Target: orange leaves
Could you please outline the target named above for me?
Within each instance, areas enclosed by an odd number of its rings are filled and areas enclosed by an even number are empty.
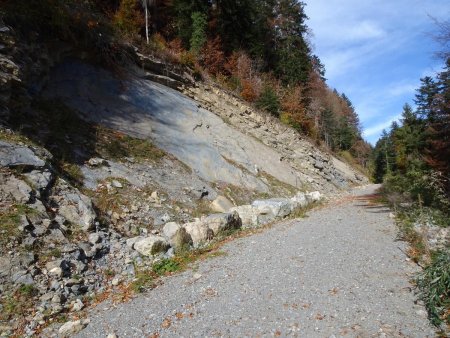
[[[250,102],[254,102],[256,100],[257,96],[253,85],[251,81],[246,79],[245,79],[241,81],[242,88],[241,95],[243,99]]]
[[[224,68],[225,58],[224,53],[222,49],[222,43],[220,38],[221,37],[217,36],[213,39],[209,39],[207,42],[204,54],[204,58],[203,61],[208,71],[212,74],[216,75],[223,72]]]
[[[164,329],[168,329],[171,325],[172,323],[170,318],[167,318],[162,322],[161,327]]]

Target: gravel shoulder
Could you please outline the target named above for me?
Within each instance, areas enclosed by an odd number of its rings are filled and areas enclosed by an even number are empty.
[[[244,337],[273,336],[324,337],[434,337],[434,332],[427,319],[425,309],[414,303],[415,297],[408,279],[418,268],[403,254],[406,244],[395,240],[397,231],[387,209],[371,204],[369,200],[376,186],[355,189],[350,195],[311,212],[307,218],[281,222],[258,234],[236,240],[227,244],[221,249],[228,254],[199,263],[198,268],[165,279],[161,286],[126,303],[115,305],[108,302],[99,305],[89,313],[90,325],[77,335],[83,337],[104,337],[113,332],[119,337],[213,337]]]

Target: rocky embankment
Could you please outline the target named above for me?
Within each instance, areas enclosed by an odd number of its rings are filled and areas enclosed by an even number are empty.
[[[267,115],[256,111],[231,95],[213,86],[193,82],[175,72],[161,71],[161,65],[145,57],[140,59],[144,70],[131,67],[128,76],[122,77],[81,60],[65,45],[52,48],[19,42],[12,28],[1,25],[0,94],[0,328],[1,334],[33,335],[54,319],[62,320],[67,313],[77,316],[101,294],[112,288],[119,288],[136,280],[138,275],[162,259],[171,257],[178,251],[201,247],[224,235],[241,228],[260,226],[288,216],[320,199],[323,194],[335,194],[342,188],[365,182],[365,178],[332,156],[321,152],[296,132]],[[64,325],[64,334],[86,325],[82,320],[75,325]],[[152,81],[157,81],[184,91],[187,95]]]
[[[159,227],[153,226],[151,231],[146,227],[138,228],[139,236],[134,236],[113,220],[110,224],[101,223],[92,199],[57,175],[51,164],[51,154],[42,148],[9,142],[0,141],[1,170],[0,175],[0,207],[2,211],[2,244],[0,260],[0,281],[3,300],[2,311],[5,315],[21,306],[22,314],[14,313],[10,321],[3,321],[2,333],[10,333],[24,327],[24,334],[31,335],[50,318],[61,313],[81,311],[95,296],[108,288],[133,281],[137,269],[143,270],[152,266],[155,261],[171,257],[178,251],[201,247],[222,234],[245,227],[256,227],[287,216],[299,208],[303,208],[321,198],[320,192],[306,193],[299,192],[292,198],[257,200],[251,204],[234,207],[224,198],[216,199],[213,204],[227,212],[210,214],[189,222],[167,222]],[[124,184],[113,179],[107,186],[110,195],[119,194]],[[140,211],[140,207],[133,204],[125,215],[113,215],[113,218],[125,219]],[[98,159],[92,159],[87,165],[98,165]],[[20,297],[28,299],[26,304],[20,304]],[[151,193],[150,198],[157,199],[157,193]],[[107,165],[107,161],[103,159],[102,165]]]

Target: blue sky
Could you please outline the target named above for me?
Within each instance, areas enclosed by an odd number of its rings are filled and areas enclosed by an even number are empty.
[[[442,62],[434,57],[433,53],[440,48],[431,37],[436,27],[430,16],[442,21],[450,19],[450,2],[446,0],[384,0],[372,1],[350,0],[303,0],[307,5],[305,9],[309,18],[308,25],[312,31],[311,41],[315,52],[325,65],[327,82],[329,86],[348,96],[355,107],[363,126],[365,139],[374,144],[384,128],[388,128],[392,121],[398,119],[405,103],[413,104],[415,90],[420,84],[420,78],[427,75],[433,75],[441,69]]]

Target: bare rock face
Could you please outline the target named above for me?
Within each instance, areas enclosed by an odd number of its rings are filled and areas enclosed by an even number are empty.
[[[64,217],[68,221],[74,224],[80,225],[85,232],[93,229],[96,216],[91,199],[81,193],[78,189],[71,186],[63,179],[59,179],[54,188],[53,194],[51,197],[52,202],[58,206],[58,213]]]
[[[3,181],[0,188],[6,194],[11,196],[16,202],[24,204],[30,202],[32,192],[32,188],[28,184],[21,180],[20,180],[13,176],[10,176]]]
[[[39,168],[45,166],[45,163],[42,159],[35,155],[33,151],[27,147],[2,141],[0,141],[0,166],[9,167],[26,166]]]
[[[134,243],[134,249],[144,256],[150,257],[155,255],[159,253],[165,253],[170,247],[170,245],[164,237],[150,235],[150,236],[139,239]]]

